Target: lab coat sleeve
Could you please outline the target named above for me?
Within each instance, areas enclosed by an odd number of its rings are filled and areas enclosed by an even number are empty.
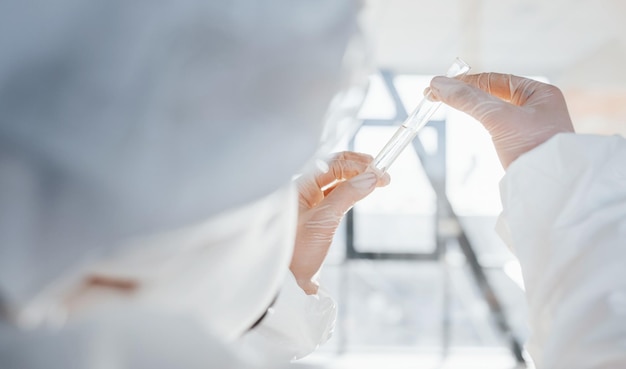
[[[509,168],[501,183],[503,211],[499,221],[498,231],[518,257],[522,267],[528,303],[531,333],[528,349],[538,369],[575,369],[626,368],[626,141],[623,137],[560,134],[515,161]]]
[[[242,345],[248,347],[252,346],[255,350],[264,352],[275,360],[281,361],[299,359],[311,353],[320,345],[326,342],[332,336],[337,314],[337,307],[335,302],[321,286],[316,295],[306,295],[302,289],[298,286],[292,274],[288,274],[278,296],[259,325],[246,334],[240,341]]]

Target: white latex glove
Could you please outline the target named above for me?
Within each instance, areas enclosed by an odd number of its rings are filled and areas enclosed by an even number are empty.
[[[299,196],[299,215],[295,246],[290,268],[295,277],[298,284],[307,294],[315,294],[319,287],[315,278],[327,254],[336,230],[345,213],[358,201],[370,194],[377,187],[386,185],[391,181],[388,173],[379,178],[375,173],[366,170],[373,158],[369,155],[352,152],[342,152],[335,155],[328,163],[328,170],[318,170],[314,172],[302,175],[297,181]]]
[[[574,132],[563,95],[557,87],[536,81],[508,74],[488,73],[464,76],[461,80],[436,76],[431,82],[430,88],[435,98],[453,107],[470,115],[482,123],[490,133],[501,163],[505,169],[521,155],[540,145],[559,132]]]

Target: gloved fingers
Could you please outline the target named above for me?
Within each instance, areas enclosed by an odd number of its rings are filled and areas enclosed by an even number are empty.
[[[327,195],[334,190],[336,186],[342,182],[360,174],[366,171],[373,158],[369,155],[355,152],[346,151],[334,155],[329,161],[326,168],[318,168],[315,172],[304,175],[297,180],[297,184],[300,196],[300,205],[306,208],[310,208],[316,206]],[[388,174],[378,177],[377,186],[385,186],[390,182],[390,178]]]
[[[509,74],[492,73],[483,73],[463,76],[462,80],[467,83],[476,87],[492,95],[509,102],[512,102],[520,77]]]
[[[508,74],[489,73],[464,76],[461,80],[442,77],[435,77],[431,82],[431,96],[447,104],[472,116],[483,124],[490,134],[501,162],[505,169],[521,155],[533,149],[557,133],[564,132],[574,132],[564,98],[560,90],[554,86],[536,81]]]
[[[370,163],[373,159],[371,155],[349,151],[346,151],[335,154],[328,162],[328,166],[327,170],[321,170],[315,175],[316,182],[319,188],[324,188],[332,184],[336,181],[346,180],[355,176],[365,171]]]
[[[322,196],[319,202],[312,205],[303,201],[301,192],[300,214],[298,220],[298,230],[296,234],[296,242],[290,268],[298,283],[308,295],[317,292],[317,285],[313,279],[318,272],[332,242],[333,237],[343,216],[355,203],[371,193],[378,184],[384,185],[390,181],[388,175],[382,177],[372,170],[368,170],[368,166],[372,159],[367,155],[359,154],[355,157],[350,153],[343,153],[336,156],[340,161],[348,157],[357,158],[359,174],[354,176],[352,172],[347,173],[344,167],[329,179],[341,178],[341,182],[333,182],[332,189],[325,197],[321,195],[323,186],[319,187],[319,183],[327,183],[329,180],[322,180],[318,183],[312,180],[318,196]],[[333,162],[332,159],[328,171],[323,172],[329,172]],[[350,176],[349,180],[344,178]]]
[[[311,218],[315,218],[317,224],[325,223],[336,227],[343,216],[355,203],[370,194],[376,187],[378,180],[376,173],[368,171],[360,174],[346,181],[339,183],[332,192],[321,201],[316,209],[320,210]]]
[[[471,75],[467,75],[461,78],[465,82],[479,88],[488,93],[511,103],[517,106],[526,106],[531,103],[536,102],[545,102],[549,95],[559,95],[560,91],[554,86],[530,79],[510,74],[504,74],[491,72]]]
[[[511,74],[489,73],[480,73],[482,74],[469,75],[462,77],[463,81],[480,89],[492,95],[505,100],[516,106],[520,107],[526,112],[524,121],[531,122],[528,114],[540,114],[546,117],[555,116],[550,120],[555,123],[558,121],[564,121],[562,125],[563,131],[567,132],[574,131],[570,122],[568,125],[569,117],[564,96],[560,89],[552,85],[530,79],[517,76]],[[537,126],[533,128],[539,132],[543,130],[549,131],[553,128]],[[519,117],[523,117],[522,116],[518,110]],[[481,120],[485,123],[485,117]]]
[[[467,83],[458,79],[443,77],[435,77],[431,82],[430,90],[434,99],[441,101],[454,108],[470,115],[482,123],[489,129],[504,118],[514,113],[519,108],[497,97],[492,95],[471,83]]]
[[[384,172],[381,177],[380,172],[376,172],[379,177],[378,178],[376,183],[376,187],[383,187],[389,185],[391,181],[390,175],[386,172]],[[339,184],[343,183],[343,181],[336,181],[336,182],[330,185],[325,187],[323,191],[324,195],[324,197],[328,196]]]
[[[353,176],[365,170],[369,161],[371,161],[371,156],[364,154],[349,152],[342,152],[334,154],[327,162],[319,162],[314,171],[305,173],[295,181],[298,187],[300,206],[306,208],[311,208],[317,205],[325,196],[324,191],[329,189],[345,176]]]

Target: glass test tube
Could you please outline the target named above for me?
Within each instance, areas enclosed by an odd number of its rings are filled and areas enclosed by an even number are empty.
[[[400,154],[413,140],[419,131],[429,120],[442,103],[438,101],[432,101],[430,91],[420,102],[416,108],[402,124],[376,157],[370,165],[374,169],[383,173],[387,170]],[[449,68],[445,76],[451,78],[465,75],[470,69],[469,65],[459,58],[456,58],[454,63]]]

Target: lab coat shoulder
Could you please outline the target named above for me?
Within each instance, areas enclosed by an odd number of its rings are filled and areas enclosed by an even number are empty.
[[[560,134],[515,161],[509,168],[501,183],[503,210],[499,224],[499,232],[518,257],[522,266],[529,308],[531,335],[528,348],[538,368],[560,369],[626,367],[626,257],[626,141],[623,137],[568,134]]]

